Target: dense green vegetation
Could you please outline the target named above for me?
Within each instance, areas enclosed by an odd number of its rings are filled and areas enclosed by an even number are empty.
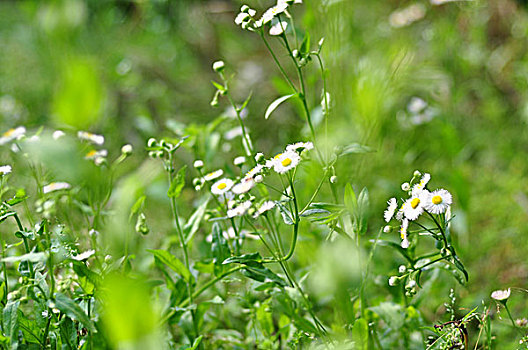
[[[248,3],[256,15],[240,1],[109,1],[0,1],[0,134],[0,167],[1,179],[0,234],[2,254],[0,281],[2,312],[0,343],[3,348],[230,349],[322,348],[353,349],[526,349],[526,246],[528,214],[528,100],[527,13],[524,3],[511,0],[479,1],[314,0],[291,4],[260,27],[255,23],[274,2],[261,0]],[[388,199],[394,197],[399,201],[420,197],[420,219],[409,219],[408,248],[400,236],[401,220],[383,221]],[[453,196],[448,212],[422,204],[434,197],[405,190],[403,183],[423,178],[430,173],[429,191],[444,188]],[[243,182],[247,171],[261,164],[263,181]],[[217,183],[222,177],[252,188],[230,197],[231,182]],[[512,289],[507,302],[492,291]],[[222,175],[208,181],[208,173],[222,168]],[[303,141],[309,143],[287,152],[286,146]],[[233,164],[235,158],[243,156],[243,164]]]

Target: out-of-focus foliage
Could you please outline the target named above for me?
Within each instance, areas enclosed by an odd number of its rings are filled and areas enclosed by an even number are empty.
[[[259,284],[237,275],[221,282],[208,294],[203,294],[195,311],[173,307],[170,319],[163,320],[162,305],[182,305],[188,297],[183,279],[146,249],[168,249],[183,261],[167,195],[167,182],[162,163],[148,158],[144,147],[149,137],[172,139],[189,136],[174,158],[179,168],[199,157],[209,170],[220,168],[235,176],[232,159],[243,154],[234,109],[223,98],[216,109],[209,104],[214,94],[212,61],[225,60],[231,91],[237,104],[253,93],[243,117],[257,149],[272,156],[289,143],[310,138],[300,101],[292,98],[278,107],[266,122],[265,111],[274,99],[292,93],[258,35],[242,30],[233,21],[242,3],[238,1],[100,1],[60,0],[56,1],[0,1],[0,131],[23,125],[33,134],[45,127],[38,144],[25,143],[28,159],[13,154],[8,144],[0,146],[0,162],[14,167],[7,187],[2,187],[3,201],[12,198],[20,187],[26,189],[28,200],[18,205],[29,231],[35,231],[35,244],[45,248],[48,235],[54,240],[57,270],[75,271],[76,276],[61,276],[62,289],[79,299],[64,301],[59,310],[64,317],[56,328],[64,339],[77,340],[85,332],[102,334],[100,347],[158,348],[185,344],[215,348],[287,346],[280,341],[287,338],[292,347],[309,342],[305,335],[313,326],[297,315],[304,302],[292,287],[283,295],[272,289],[259,294]],[[338,199],[343,203],[345,184],[351,183],[359,195],[361,188],[368,188],[370,207],[365,243],[375,239],[387,198],[397,194],[401,185],[416,168],[434,174],[432,185],[449,189],[454,196],[452,235],[471,280],[464,286],[457,285],[449,274],[435,271],[410,302],[386,282],[406,259],[384,245],[376,248],[366,289],[374,306],[363,311],[344,289],[358,288],[361,270],[353,261],[368,254],[345,243],[327,246],[326,225],[303,225],[292,265],[317,303],[316,313],[344,345],[352,333],[357,341],[369,336],[366,318],[388,327],[382,345],[423,349],[422,338],[467,330],[471,347],[504,349],[518,346],[518,335],[501,308],[499,313],[488,297],[493,290],[514,287],[509,309],[516,319],[526,317],[526,246],[528,214],[528,145],[527,44],[528,12],[523,1],[504,0],[488,1],[307,0],[293,10],[300,37],[308,31],[313,47],[324,36],[322,57],[326,65],[331,112],[326,131],[321,104],[323,86],[315,59],[306,66],[307,99],[318,135],[329,134],[325,151],[355,143],[371,147],[375,152],[347,156],[337,164]],[[15,333],[38,344],[31,334],[46,329],[46,323],[9,328],[9,320],[23,319],[18,303],[33,320],[54,305],[31,304],[2,295],[4,347]],[[78,142],[71,136],[81,129],[104,135],[110,163],[120,157],[119,148],[125,143],[134,144],[134,154],[108,172],[84,159],[87,153],[102,148]],[[195,264],[191,273],[221,273],[228,268],[213,261],[226,243],[219,237],[215,258],[206,239],[214,229],[196,224],[189,250],[205,259]],[[196,223],[208,219],[203,200],[191,185],[195,170],[189,170],[178,201],[183,225],[195,214]],[[298,198],[307,203],[324,172],[314,160],[299,170]],[[42,194],[43,186],[53,181],[68,181],[73,187],[71,195]],[[67,258],[90,249],[96,239],[105,247],[90,264]],[[80,318],[75,303],[101,317],[94,332]],[[19,229],[10,220],[3,223],[1,240],[16,245],[22,239],[11,234]],[[110,306],[103,312],[86,303],[94,294],[94,285],[101,285],[99,298]],[[192,338],[193,313],[201,316],[204,339]],[[20,265],[10,264],[9,286],[18,284]],[[450,311],[445,305],[452,287],[460,297]],[[54,223],[43,235],[35,226],[43,217]],[[57,143],[47,131],[57,129],[69,132]],[[285,55],[277,57],[293,77],[296,71]],[[273,4],[264,0],[249,4],[260,12]],[[485,326],[492,317],[494,340],[487,340]],[[9,254],[25,254],[23,245],[11,247]],[[395,232],[382,234],[382,239],[398,241]],[[331,188],[324,187],[320,196],[332,198]],[[424,325],[442,324],[442,328],[423,330]],[[274,49],[281,50],[280,41],[269,41]],[[487,308],[469,312],[484,302]],[[460,324],[445,324],[453,316]],[[192,221],[185,232],[193,232]],[[199,288],[206,279],[194,282]]]

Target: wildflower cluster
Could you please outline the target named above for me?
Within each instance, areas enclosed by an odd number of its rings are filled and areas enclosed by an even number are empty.
[[[415,171],[411,180],[402,184],[401,189],[406,193],[407,197],[401,199],[391,198],[387,201],[388,206],[384,213],[384,221],[389,224],[382,230],[387,233],[392,231],[391,221],[396,220],[399,224],[400,245],[403,249],[399,252],[408,260],[409,266],[401,265],[398,276],[389,277],[389,285],[393,286],[405,281],[406,285],[406,296],[413,296],[416,292],[415,286],[420,285],[421,274],[435,264],[444,261],[451,263],[453,267],[446,267],[462,284],[463,280],[459,274],[460,271],[467,282],[468,276],[466,270],[457,255],[451,241],[450,222],[452,218],[451,209],[453,197],[446,189],[438,189],[430,191],[427,187],[431,179],[430,174]],[[436,242],[435,246],[440,251],[415,257],[420,236],[432,237]]]

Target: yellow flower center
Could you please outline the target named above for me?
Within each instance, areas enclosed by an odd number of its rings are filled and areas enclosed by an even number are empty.
[[[291,164],[292,162],[293,161],[289,158],[284,158],[286,159],[282,160],[281,164],[285,167]]]
[[[274,158],[274,159],[278,159],[282,154],[283,153],[281,153],[277,154]]]
[[[443,201],[441,196],[437,195],[435,196],[433,196],[432,199],[433,204],[441,204]]]
[[[420,203],[420,199],[418,198],[414,198],[411,202],[411,206],[413,209],[417,209],[416,208],[419,204]]]
[[[217,187],[218,187],[218,189],[222,190],[226,188],[228,186],[224,183],[220,183]]]
[[[96,151],[94,150],[89,151],[86,155],[86,157],[92,157],[96,155]]]
[[[5,137],[9,137],[10,136],[14,133],[15,129],[11,129],[7,131],[1,136]]]

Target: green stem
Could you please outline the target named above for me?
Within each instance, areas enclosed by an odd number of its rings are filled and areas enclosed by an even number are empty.
[[[179,222],[179,217],[176,202],[176,198],[173,196],[171,196],[170,201],[174,220],[176,224],[177,232],[179,237],[180,243],[184,256],[184,262],[186,267],[189,272],[190,268],[188,253],[184,235]],[[172,178],[172,174],[174,170],[172,153],[169,153],[169,163],[168,167],[169,185],[171,189],[173,180]],[[186,283],[189,297],[191,304],[194,304],[192,287],[192,283],[189,279]],[[198,336],[198,326],[195,315],[195,311],[191,310],[191,313],[195,335]]]

